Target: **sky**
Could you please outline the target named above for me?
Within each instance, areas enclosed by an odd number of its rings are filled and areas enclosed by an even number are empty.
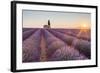
[[[91,14],[89,13],[84,13],[70,12],[63,12],[49,11],[45,11],[31,10],[23,10],[22,16],[23,14],[23,28],[43,28],[43,26],[48,24],[48,20],[50,20],[51,26],[51,28],[60,28],[75,29],[80,29],[80,28],[85,26],[86,28],[90,28],[91,26]]]

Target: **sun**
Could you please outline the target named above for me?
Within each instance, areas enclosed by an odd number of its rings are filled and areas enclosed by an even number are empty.
[[[87,33],[89,31],[86,29],[89,29],[89,26],[86,24],[82,24],[80,28],[80,30],[78,34],[77,33],[78,38],[82,33]]]
[[[87,32],[88,27],[89,28],[87,24],[83,24],[81,27],[81,30],[79,31],[83,32]]]
[[[88,25],[86,24],[82,24],[81,27],[83,29],[88,29]]]
[[[83,27],[86,28],[88,26],[85,24],[83,24]]]

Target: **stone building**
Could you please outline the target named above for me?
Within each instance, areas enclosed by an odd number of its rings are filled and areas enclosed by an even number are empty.
[[[43,27],[48,29],[52,27],[50,27],[51,23],[50,25],[50,20],[48,20],[48,25],[43,25],[45,26]]]

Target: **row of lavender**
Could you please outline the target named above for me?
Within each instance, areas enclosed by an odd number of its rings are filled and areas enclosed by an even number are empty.
[[[34,32],[34,30],[33,30],[33,33],[30,30],[29,31],[25,31],[25,32],[29,32],[27,34],[23,35],[23,37],[27,35],[28,37],[27,39],[23,40],[23,43],[22,43],[22,60],[23,60],[23,62],[39,62],[40,61],[40,53],[41,51],[40,51],[41,50],[39,45],[40,45],[40,41],[41,39],[40,38],[41,38],[41,31],[40,30],[38,30]],[[31,35],[29,33],[32,33]],[[30,32],[29,31],[30,31]]]
[[[27,36],[27,38],[23,40],[23,62],[39,62],[40,60],[41,47],[40,46],[41,38],[41,34],[44,34],[44,37],[46,41],[45,40],[47,48],[47,49],[46,53],[47,51],[47,61],[55,61],[70,60],[81,60],[90,58],[90,42],[84,40],[80,40],[73,36],[67,35],[63,33],[61,33],[57,31],[50,29],[51,30],[47,29],[49,30],[45,29],[42,29],[42,32],[41,29],[37,29],[33,30],[35,29],[31,30],[33,29],[29,29],[24,31],[23,32],[23,37]]]
[[[61,32],[62,33],[76,37],[80,38],[81,39],[91,41],[91,30],[89,29],[52,29],[52,30]],[[80,31],[79,32],[79,30],[80,30]],[[80,33],[80,34],[79,35],[79,33]]]
[[[45,35],[48,51],[47,49],[48,54],[47,52],[48,58],[48,60],[52,61],[56,61],[69,60],[80,60],[83,59],[81,60],[86,59],[88,58],[82,54],[77,50],[73,47],[70,46],[62,40],[56,37],[51,33],[49,31],[45,30]],[[63,38],[63,37],[62,36],[62,38]]]
[[[72,36],[62,33],[52,30],[49,30],[48,28],[49,33],[50,32],[57,37],[62,40],[70,46],[72,46],[77,49],[80,53],[82,53],[87,57],[90,59],[91,57],[91,48],[90,50],[91,46],[90,41],[85,40],[77,38],[73,36]]]

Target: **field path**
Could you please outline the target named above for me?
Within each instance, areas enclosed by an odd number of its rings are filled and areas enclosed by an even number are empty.
[[[40,61],[44,62],[42,61],[47,61],[46,53],[47,51],[46,52],[47,47],[46,49],[46,44],[44,36],[44,32],[45,31],[41,30],[42,34],[41,32],[41,40],[40,45],[41,49],[40,60]]]

